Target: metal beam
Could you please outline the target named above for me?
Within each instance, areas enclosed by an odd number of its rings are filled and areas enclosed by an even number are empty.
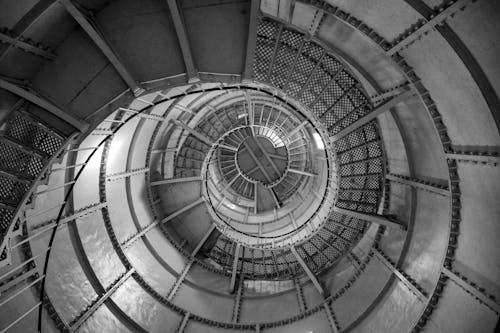
[[[309,26],[308,31],[311,36],[314,36],[317,31],[319,27],[323,17],[325,13],[323,10],[318,8],[315,13]]]
[[[232,273],[230,283],[230,289],[229,287],[230,293],[233,293],[235,290],[236,277],[237,273],[238,263],[240,252],[241,245],[240,243],[236,243],[236,248],[234,252],[234,256],[232,268]]]
[[[31,91],[16,85],[1,78],[0,79],[0,88],[4,89],[30,102],[51,113],[57,117],[63,120],[77,129],[81,132],[83,132],[88,128],[88,124],[74,117],[35,93]]]
[[[192,257],[186,264],[174,284],[171,288],[167,296],[167,300],[172,301],[187,275],[187,274],[194,263],[194,259]]]
[[[281,207],[277,196],[273,188],[267,188],[271,194],[272,197],[275,203],[277,208],[280,208]]]
[[[154,221],[145,227],[136,234],[121,244],[121,247],[124,248],[124,249],[129,247],[136,241],[141,237],[143,236],[159,224],[159,222],[158,221]]]
[[[258,191],[259,183],[255,183],[254,186],[254,214],[257,214],[258,196]]]
[[[12,294],[11,294],[6,298],[2,300],[0,300],[0,307],[1,307],[21,294],[25,291],[29,289],[33,286],[40,282],[41,280],[45,278],[45,275],[42,275],[21,289]]]
[[[296,127],[290,132],[287,134],[286,135],[283,140],[286,140],[290,138],[298,132],[304,127],[308,124],[308,120],[304,121]]]
[[[455,273],[443,266],[442,272],[450,279],[455,283],[466,291],[471,294],[485,304],[495,312],[500,313],[500,305],[483,293]]]
[[[193,251],[192,250],[191,256],[194,257],[199,251],[215,229],[216,228],[215,224],[212,224],[207,231],[203,237],[199,242]]]
[[[245,93],[246,102],[248,110],[248,119],[250,128],[253,136],[255,137],[255,133],[254,124],[255,121],[254,116],[254,110],[252,104],[250,91],[249,93],[248,89]]]
[[[447,153],[446,156],[447,159],[454,159],[459,161],[470,162],[474,162],[479,163],[496,165],[500,164],[500,155],[483,155],[477,152],[456,152],[452,153]]]
[[[106,176],[107,181],[112,181],[130,177],[131,176],[137,175],[145,173],[149,171],[149,168],[142,168],[140,169],[136,169],[122,172],[108,175]]]
[[[92,304],[90,308],[86,309],[84,313],[79,316],[78,320],[71,325],[71,330],[76,331],[99,307],[108,299],[109,299],[116,290],[131,277],[135,270],[134,268],[131,268],[116,282],[107,290],[104,294],[100,295],[96,302]]]
[[[164,223],[169,221],[181,214],[187,211],[204,202],[204,198],[202,197],[195,201],[179,209],[173,213],[172,213],[166,217],[161,220],[161,223]]]
[[[291,168],[290,168],[286,170],[289,172],[295,173],[297,174],[311,177],[315,177],[318,175],[308,172]]]
[[[89,36],[114,67],[125,82],[136,96],[140,96],[144,91],[126,68],[106,41],[103,36],[98,30],[96,24],[87,18],[75,5],[71,0],[58,0],[66,9],[69,13]]]
[[[190,313],[188,312],[186,312],[177,330],[176,329],[176,333],[184,333],[188,323],[190,317]]]
[[[410,89],[411,89],[411,87],[409,83],[405,83],[407,84],[400,85],[387,90],[380,93],[371,97],[371,100],[374,105],[387,99],[392,98]]]
[[[179,9],[177,0],[166,0],[171,16],[177,36],[183,57],[187,75],[190,82],[195,82],[199,81],[195,67],[189,41],[186,30],[184,21]]]
[[[11,328],[21,321],[32,312],[37,309],[38,309],[38,307],[42,305],[42,302],[39,302],[29,309],[23,314],[0,331],[0,333],[5,333]]]
[[[376,256],[391,272],[397,276],[397,277],[412,293],[416,295],[419,300],[425,304],[428,298],[411,282],[407,279],[405,275],[388,260],[380,250],[374,248],[373,250]]]
[[[323,307],[327,316],[328,320],[329,323],[333,333],[338,333],[339,331],[338,327],[331,309],[327,302],[323,302]]]
[[[79,210],[68,216],[63,217],[60,221],[58,226],[61,227],[69,222],[92,213],[96,212],[101,209],[107,206],[106,202],[100,203],[89,206]],[[53,229],[57,224],[54,220],[48,224],[44,223],[34,226],[33,230],[40,229],[35,233],[31,234],[30,236],[25,238],[12,246],[12,250],[13,249],[39,236],[48,231]]]
[[[446,19],[466,5],[473,0],[456,0],[455,2],[432,18],[428,20],[425,24],[421,26],[396,44],[386,53],[391,56],[400,51],[409,45],[417,40],[440,24]]]
[[[24,272],[12,279],[6,282],[2,285],[0,287],[0,295],[4,293],[13,287],[28,279],[28,278],[32,276],[36,273],[38,273],[38,269],[35,267],[32,268]]]
[[[245,61],[245,65],[243,73],[243,79],[248,80],[252,79],[253,67],[256,46],[257,34],[257,27],[259,23],[258,14],[260,10],[260,6],[261,0],[250,0],[250,13],[248,33],[247,40]]]
[[[51,60],[55,59],[56,55],[52,52],[37,46],[35,46],[27,42],[20,40],[20,38],[15,38],[8,35],[0,31],[0,42],[7,43],[15,47],[42,57],[46,59]]]
[[[321,285],[316,277],[299,254],[294,246],[293,245],[290,249],[293,254],[313,284],[322,296],[323,295],[325,294],[323,289]]]
[[[247,150],[251,157],[254,161],[259,167],[260,170],[264,175],[268,181],[269,182],[270,182],[271,184],[272,180],[270,176],[267,172],[264,167],[260,161],[254,153],[249,145],[245,140],[243,143],[243,144],[246,150]]]
[[[302,288],[300,284],[300,282],[298,278],[293,279],[293,280],[296,291],[299,307],[299,312],[302,313],[306,311],[307,309],[306,303]]]
[[[265,159],[266,159],[278,176],[280,175],[280,171],[265,149],[257,138],[253,137],[253,139],[258,147],[261,151]]]
[[[363,220],[368,222],[377,224],[382,225],[393,228],[393,227],[401,229],[406,229],[405,225],[396,221],[394,221],[386,217],[387,216],[359,212],[347,209],[341,208],[335,206],[332,211],[342,214],[355,218]]]
[[[239,322],[239,320],[241,309],[242,298],[244,282],[242,277],[241,276],[238,282],[238,289],[235,298],[233,310],[232,315],[232,322],[235,323]]]
[[[378,116],[383,113],[391,110],[394,106],[411,98],[416,93],[412,90],[408,90],[403,92],[378,106],[373,110],[371,112],[360,118],[350,125],[346,127],[330,138],[334,141],[338,140],[374,119]]]
[[[188,182],[200,181],[203,179],[199,176],[195,176],[197,177],[192,177],[176,178],[160,180],[151,182],[150,186],[157,186],[161,185],[177,183]]]
[[[203,134],[190,127],[186,124],[178,120],[174,120],[171,122],[178,126],[187,131],[194,136],[205,143],[210,146],[211,146],[215,143],[210,138]]]
[[[416,188],[428,191],[445,196],[449,196],[451,193],[448,188],[439,187],[437,184],[433,184],[422,180],[401,175],[391,174],[387,174],[385,179],[398,183],[410,186]]]

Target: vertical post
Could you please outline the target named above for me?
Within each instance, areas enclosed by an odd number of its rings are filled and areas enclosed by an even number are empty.
[[[236,246],[234,253],[234,257],[232,269],[232,274],[230,284],[230,291],[232,294],[235,290],[235,285],[237,272],[239,256],[241,245],[240,243],[237,243]]]

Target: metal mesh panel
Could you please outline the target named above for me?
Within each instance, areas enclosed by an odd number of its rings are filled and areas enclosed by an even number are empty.
[[[50,132],[44,128],[32,122],[19,114],[14,114],[8,121],[5,136],[15,139],[18,142],[26,146],[31,147],[47,155],[53,155],[63,143],[63,139]]]
[[[254,76],[257,80],[262,81],[267,81],[267,76],[272,59],[276,42],[276,37],[278,33],[279,28],[278,24],[267,20],[263,20],[258,26],[257,31],[257,37],[256,44],[255,57],[253,66]]]
[[[4,235],[7,230],[10,224],[10,221],[13,219],[14,215],[14,210],[12,209],[4,208],[0,208],[0,235]]]
[[[16,181],[16,180],[6,177],[0,175],[0,200],[7,202],[12,202],[16,207],[17,204],[22,198],[26,192],[29,188],[29,184]]]
[[[21,149],[13,145],[10,145],[4,142],[0,141],[0,169],[8,171],[9,170],[14,171],[25,176],[33,178],[37,176],[41,172],[43,167],[43,163],[41,159],[25,152]]]
[[[285,86],[288,75],[292,69],[291,67],[293,64],[303,37],[298,33],[287,30],[284,30],[281,35],[280,45],[279,45],[274,62],[270,80],[271,84],[281,89]]]

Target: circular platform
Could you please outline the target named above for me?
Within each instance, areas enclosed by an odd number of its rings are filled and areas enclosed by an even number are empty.
[[[268,186],[274,183],[278,180],[283,177],[287,169],[288,161],[288,153],[285,145],[276,145],[268,138],[264,136],[257,136],[251,135],[244,140],[240,145],[235,158],[237,168],[243,177],[252,182],[258,182],[264,185]]]

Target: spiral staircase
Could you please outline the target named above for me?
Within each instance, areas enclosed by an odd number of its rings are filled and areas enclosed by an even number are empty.
[[[311,1],[305,0],[193,1],[157,0],[131,1],[41,0],[0,3],[0,43],[0,332],[335,332],[495,332],[500,311],[499,221],[500,157],[498,64],[493,60],[500,50],[490,39],[500,8],[494,1]]]

